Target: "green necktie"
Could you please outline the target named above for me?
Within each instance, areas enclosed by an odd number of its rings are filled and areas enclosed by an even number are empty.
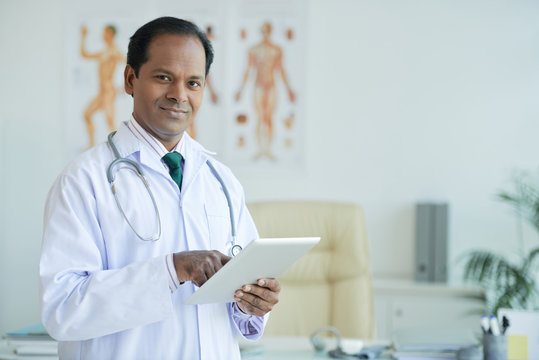
[[[182,171],[181,167],[182,155],[177,152],[171,152],[162,157],[163,160],[169,168],[169,172],[172,178],[176,183],[181,190],[182,178]]]

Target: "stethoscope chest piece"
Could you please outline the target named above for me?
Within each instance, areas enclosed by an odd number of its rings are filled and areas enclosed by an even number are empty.
[[[230,250],[231,256],[233,256],[233,257],[237,255],[242,251],[242,247],[240,245],[236,244],[232,246]]]

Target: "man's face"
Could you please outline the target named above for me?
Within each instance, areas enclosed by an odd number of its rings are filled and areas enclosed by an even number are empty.
[[[134,108],[133,115],[136,121],[146,130],[162,142],[169,151],[177,144],[184,132],[193,121],[202,102],[205,82],[205,51],[200,41],[197,37],[172,34],[164,34],[156,37],[152,40],[147,50],[148,61],[141,66],[137,78],[132,67],[127,65],[124,74],[126,92],[134,97]]]

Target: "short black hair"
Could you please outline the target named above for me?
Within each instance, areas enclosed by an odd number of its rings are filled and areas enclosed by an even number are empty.
[[[127,64],[133,68],[137,77],[141,66],[148,61],[148,56],[147,52],[149,45],[154,38],[160,35],[167,34],[173,34],[191,36],[197,37],[201,42],[204,48],[206,61],[205,70],[205,74],[207,77],[211,65],[213,61],[214,54],[212,45],[206,34],[199,29],[194,23],[181,19],[173,17],[161,17],[147,23],[141,27],[131,36],[128,47],[127,60]]]

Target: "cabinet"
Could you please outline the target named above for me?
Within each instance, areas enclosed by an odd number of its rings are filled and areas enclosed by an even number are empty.
[[[485,311],[484,293],[478,289],[427,283],[417,283],[410,281],[402,281],[379,279],[373,279],[374,295],[375,319],[375,337],[379,339],[391,339],[391,334],[396,330],[408,328],[427,327],[432,329],[449,327],[474,330],[479,328],[479,318]]]

